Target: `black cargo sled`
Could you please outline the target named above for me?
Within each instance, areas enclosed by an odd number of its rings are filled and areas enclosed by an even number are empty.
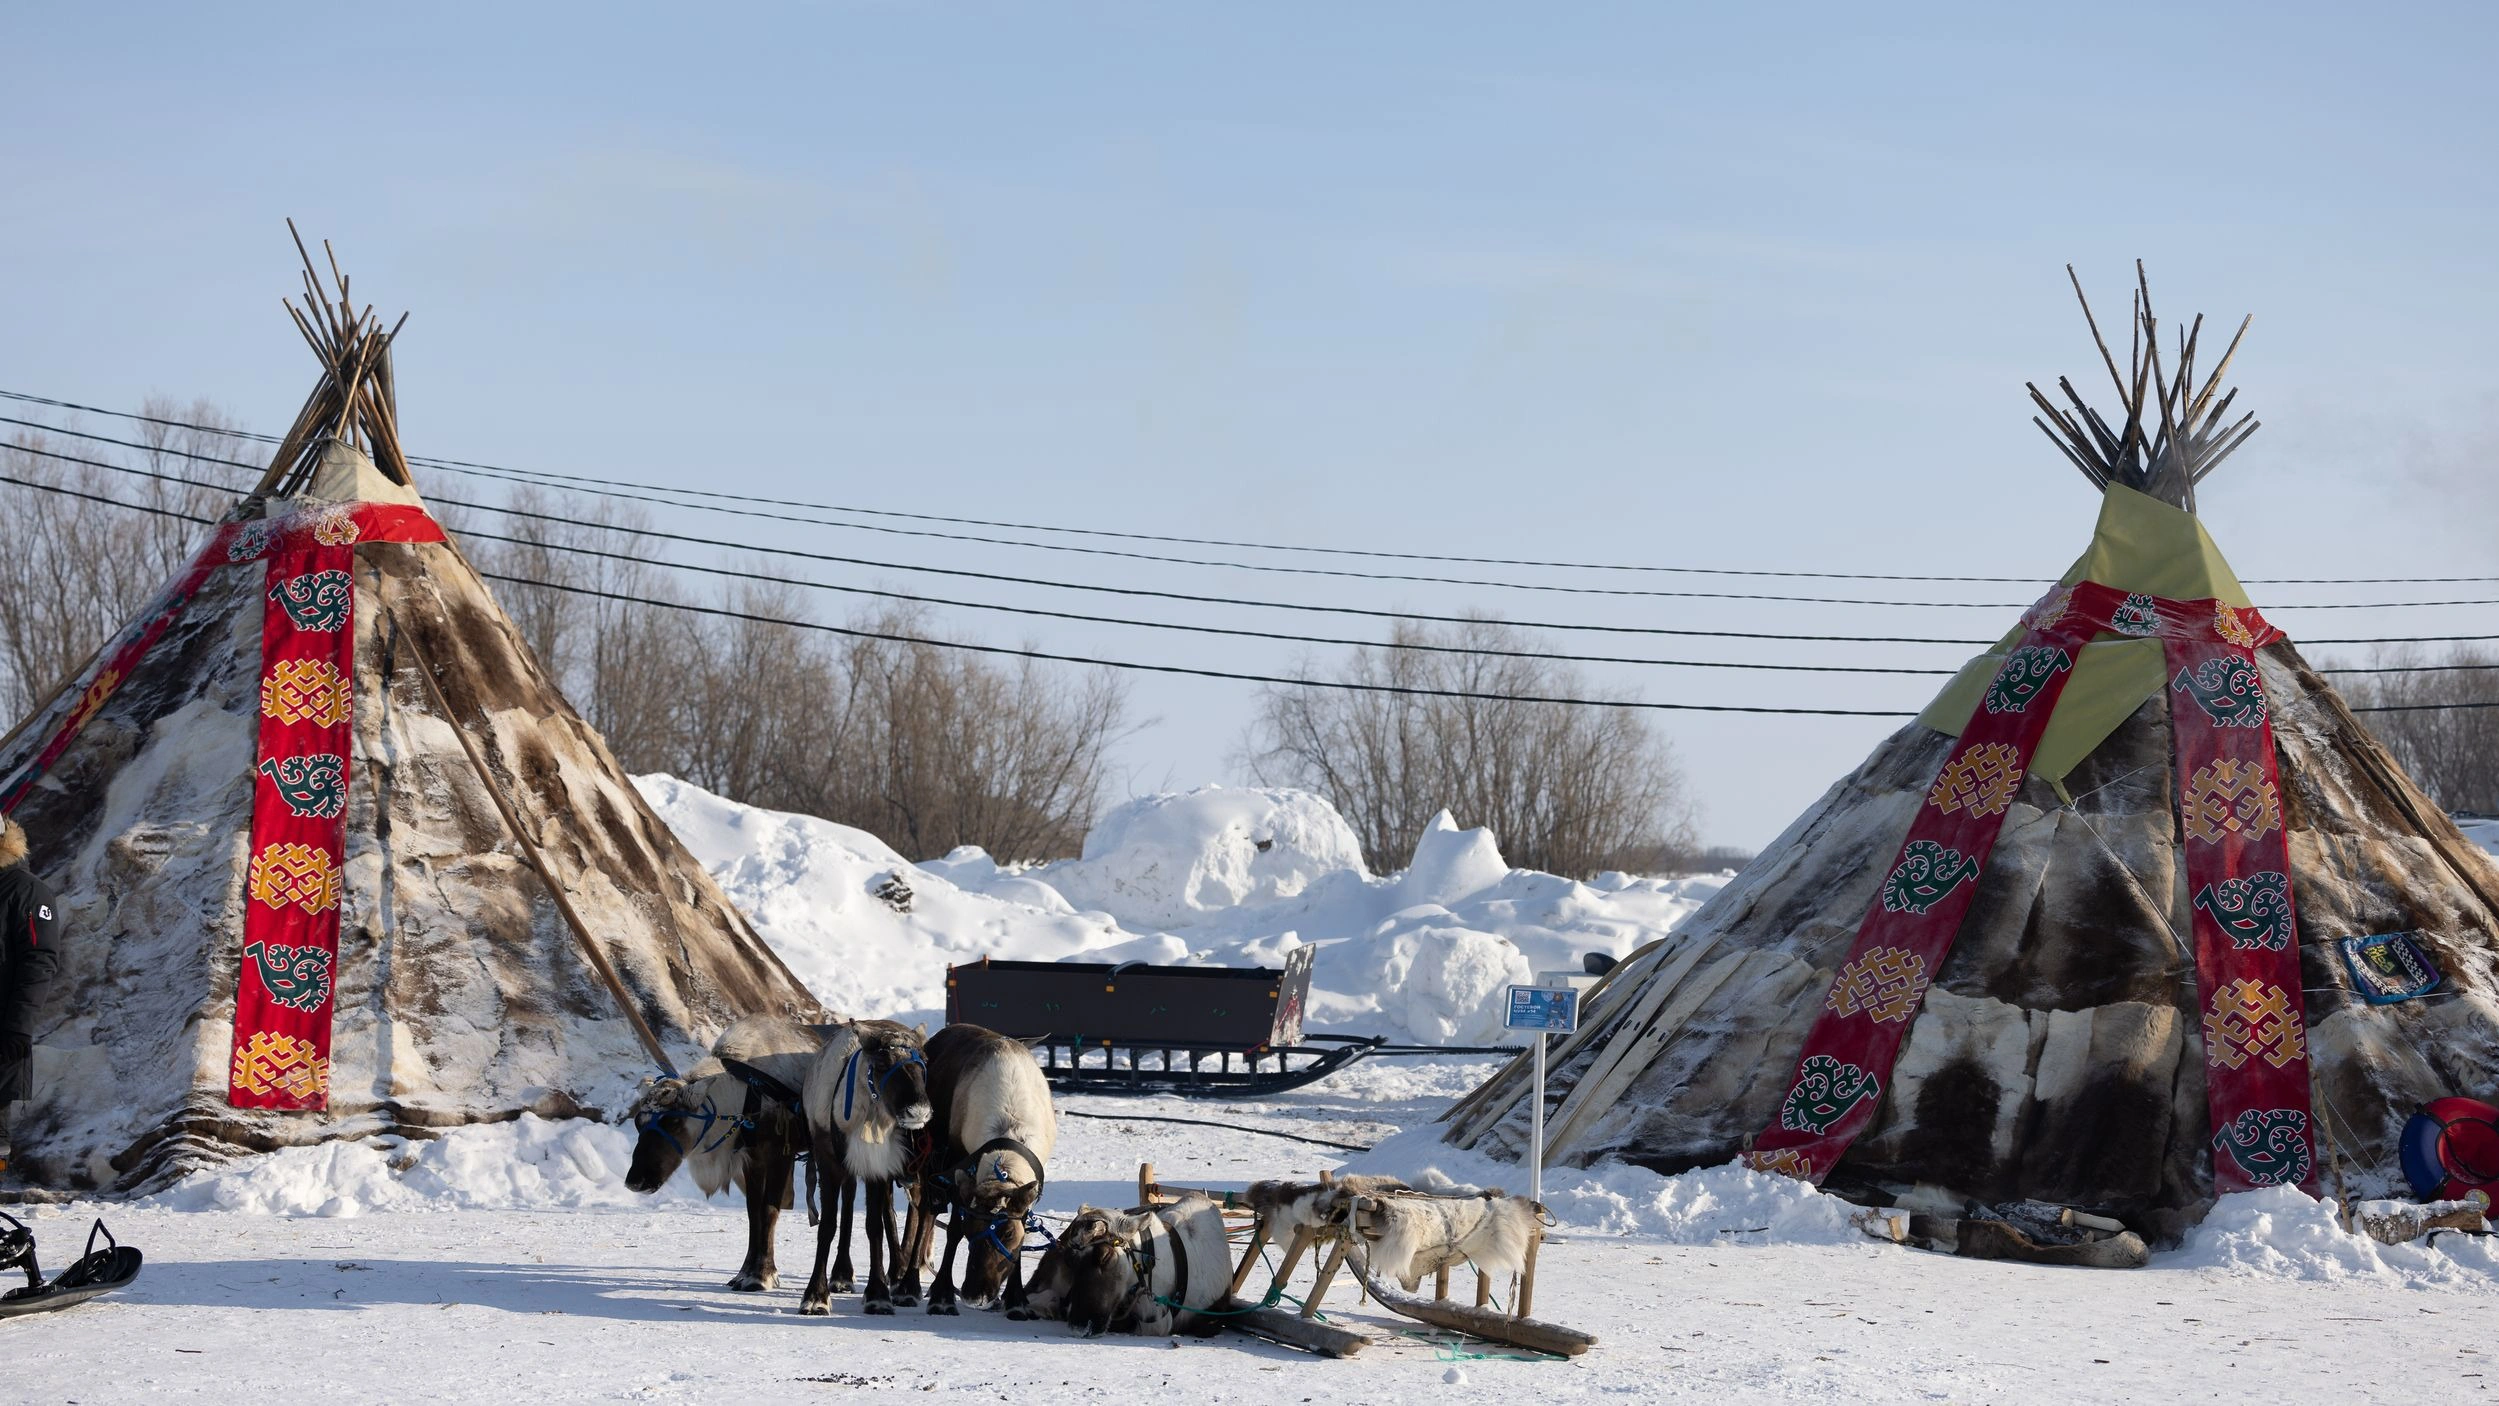
[[[1302,1087],[1366,1056],[1485,1053],[1510,1051],[1392,1044],[1380,1037],[1305,1035],[1302,1028],[1315,948],[1293,950],[1282,969],[1202,966],[981,960],[947,970],[947,1020],[981,1025],[1031,1044],[1051,1085],[1060,1091],[1123,1094],[1177,1093],[1217,1097],[1263,1096]]]

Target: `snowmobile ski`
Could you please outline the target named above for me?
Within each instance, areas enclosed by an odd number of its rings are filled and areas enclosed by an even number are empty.
[[[32,1232],[13,1216],[0,1211],[0,1272],[22,1268],[28,1281],[25,1287],[0,1292],[0,1319],[66,1308],[124,1287],[138,1277],[144,1259],[139,1249],[120,1245],[99,1217],[90,1230],[85,1253],[64,1272],[47,1281],[40,1272]],[[99,1236],[105,1244],[98,1249]]]

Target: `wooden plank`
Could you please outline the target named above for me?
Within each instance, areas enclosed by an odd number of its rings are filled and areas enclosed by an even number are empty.
[[[1725,985],[1737,969],[1764,953],[1756,951],[1728,953],[1683,987],[1672,1004],[1634,1038],[1614,1042],[1624,1049],[1602,1082],[1583,1079],[1558,1118],[1549,1124],[1545,1161],[1553,1166],[1603,1111],[1612,1108],[1629,1084],[1648,1068],[1656,1056],[1692,1016]]]
[[[1330,1358],[1350,1358],[1373,1341],[1369,1336],[1332,1324],[1309,1320],[1273,1307],[1243,1305],[1238,1300],[1230,1301],[1219,1319],[1225,1327],[1260,1339]]]
[[[1594,1335],[1535,1319],[1512,1317],[1497,1311],[1411,1297],[1372,1277],[1367,1264],[1358,1256],[1351,1262],[1358,1278],[1382,1306],[1403,1316],[1491,1341],[1565,1357],[1581,1356],[1599,1341]]]
[[[1586,1023],[1549,1056],[1554,1067],[1575,1056],[1578,1050],[1625,1027],[1630,1020],[1640,1020],[1684,978],[1695,961],[1717,941],[1716,934],[1685,944],[1671,953],[1664,949],[1669,938],[1651,946],[1656,955],[1640,977],[1627,977],[1624,998],[1613,1011]],[[1503,1074],[1516,1076],[1504,1097],[1481,1108],[1467,1124],[1446,1140],[1459,1147],[1470,1148],[1509,1115],[1530,1090],[1529,1055],[1523,1052]]]
[[[1696,965],[1717,946],[1718,936],[1714,934],[1690,945],[1671,966],[1659,973],[1641,1007],[1617,1028],[1595,1060],[1582,1073],[1554,1114],[1547,1119],[1547,1146],[1555,1143],[1559,1129],[1570,1125],[1602,1087],[1607,1088],[1640,1043],[1640,1036],[1677,1005]]]

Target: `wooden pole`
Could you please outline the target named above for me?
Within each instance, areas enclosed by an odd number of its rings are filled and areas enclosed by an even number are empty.
[[[398,634],[408,642],[420,680],[436,712],[452,728],[464,752],[531,868],[536,871],[592,967],[610,990],[644,1047],[661,1069],[672,1078],[678,1074],[667,1053],[624,988],[620,978],[573,905],[565,886],[557,879],[490,770],[469,731],[453,713],[442,692],[431,661],[413,630],[401,629]]]

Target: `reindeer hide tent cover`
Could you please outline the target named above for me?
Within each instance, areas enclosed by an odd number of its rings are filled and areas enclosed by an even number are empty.
[[[2196,391],[2189,334],[2173,381],[2160,371],[2147,289],[2138,296],[2134,376],[2106,357],[2128,417],[2121,431],[2090,412],[2069,385],[2051,437],[2104,493],[2096,535],[2061,585],[1676,932],[1618,967],[1556,1057],[1546,1157],[1562,1165],[1617,1158],[1669,1172],[1746,1157],[1854,1196],[1957,1204],[2033,1198],[2116,1214],[2159,1236],[2193,1223],[2218,1191],[2282,1181],[2354,1196],[2404,1195],[2396,1139],[2418,1105],[2443,1093],[2487,1093],[2499,1049],[2499,871],[2414,784],[2291,643],[2263,622],[2193,511],[2194,484],[2254,429],[2251,420],[2220,429],[2219,369]],[[2341,939],[2409,931],[2445,977],[2430,997],[2372,1006],[2337,953]],[[1449,1142],[1520,1156],[1529,1132],[1525,1073],[1517,1061],[1447,1115]]]
[[[397,441],[389,332],[314,281],[307,258],[305,331],[325,370],[258,489],[208,535],[200,560],[0,745],[0,802],[24,823],[69,924],[64,967],[36,1034],[36,1093],[16,1122],[28,1180],[56,1187],[144,1187],[244,1150],[620,1107],[655,1062],[689,1063],[740,1014],[819,1018],[818,1006],[646,804],[600,737],[568,706],[476,574],[426,514]]]

